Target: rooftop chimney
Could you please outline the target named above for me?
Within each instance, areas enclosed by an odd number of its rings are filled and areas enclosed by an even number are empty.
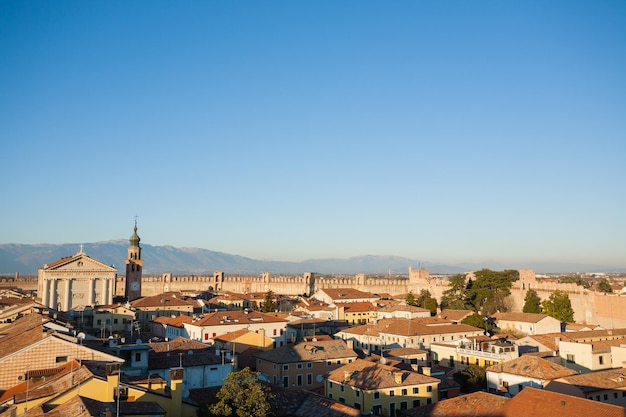
[[[431,376],[431,368],[429,367],[422,367],[422,374],[427,376]]]
[[[344,382],[348,382],[351,379],[352,373],[351,371],[344,371]]]
[[[403,376],[403,372],[395,372],[393,373],[394,379],[396,384],[400,385],[402,384]]]

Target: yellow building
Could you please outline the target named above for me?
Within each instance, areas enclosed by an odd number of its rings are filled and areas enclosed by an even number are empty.
[[[106,364],[102,372],[90,370],[87,366],[73,362],[57,370],[49,369],[30,372],[28,380],[15,389],[10,403],[3,404],[8,408],[8,415],[45,416],[49,409],[59,409],[55,415],[65,415],[88,416],[101,414],[89,414],[87,409],[90,405],[99,406],[103,412],[108,408],[110,412],[104,415],[116,415],[116,409],[120,410],[119,416],[134,415],[144,415],[149,416],[162,415],[188,417],[195,417],[197,407],[183,400],[183,368],[170,369],[171,379],[169,395],[164,394],[159,384],[156,390],[150,390],[138,385],[130,385],[120,380],[119,364]],[[72,411],[70,407],[75,405],[80,412]],[[66,413],[59,412],[67,408]]]
[[[361,325],[377,320],[379,310],[377,306],[371,302],[348,302],[344,303],[336,303],[338,320],[342,320],[348,323]]]
[[[387,417],[396,416],[396,411],[405,410],[437,402],[439,379],[426,375],[400,369],[387,365],[360,359],[330,372],[326,381],[325,390],[326,396],[330,398],[354,407],[364,412],[370,412]]]

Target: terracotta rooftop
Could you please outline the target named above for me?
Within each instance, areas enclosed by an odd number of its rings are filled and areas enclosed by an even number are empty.
[[[289,344],[257,354],[258,358],[274,363],[290,363],[310,361],[321,361],[344,358],[356,358],[358,355],[353,349],[349,348],[343,340],[339,339],[331,340],[319,340],[315,342],[302,342],[295,344]]]
[[[373,390],[427,384],[437,384],[441,381],[436,378],[421,374],[370,361],[358,359],[353,362],[340,367],[330,372],[328,376],[328,380],[333,382],[340,383],[366,390]],[[401,383],[396,382],[396,374],[401,374]],[[345,377],[348,372],[351,378],[345,382]]]
[[[515,312],[507,312],[503,313],[495,313],[493,316],[496,320],[511,321],[532,323],[536,323],[550,316],[543,314],[531,313]]]
[[[279,317],[275,314],[269,314],[252,311],[248,312],[240,311],[221,311],[208,314],[194,322],[193,325],[198,326],[211,326],[224,325],[243,324],[266,323],[270,323],[287,322],[287,320]]]
[[[43,324],[48,321],[38,314],[28,314],[7,326],[0,328],[0,359],[12,354],[42,339],[47,335],[44,331]]]
[[[190,306],[195,307],[199,304],[192,300],[183,299],[181,293],[165,293],[152,296],[144,297],[131,302],[131,306],[134,308],[151,308],[162,307],[162,308],[174,306]]]
[[[311,392],[305,397],[299,405],[290,415],[296,417],[308,417],[312,416],[319,417],[356,417],[361,416],[361,411],[323,396]]]
[[[626,329],[622,328],[617,329],[595,330],[586,331],[572,332],[567,333],[569,337],[576,341],[599,340],[617,339],[626,337]]]
[[[193,319],[189,316],[183,315],[178,315],[180,316],[173,317],[161,316],[156,318],[151,321],[162,324],[170,326],[182,328],[185,323],[191,323]]]
[[[240,329],[235,331],[226,333],[221,335],[213,339],[216,341],[225,342],[227,343],[237,339],[242,336],[250,332],[249,330],[245,329]]]
[[[341,303],[336,303],[337,307],[346,309],[344,311],[350,313],[361,312],[367,312],[378,311],[378,307],[370,302],[343,302]]]
[[[473,311],[467,310],[445,309],[436,315],[438,317],[452,321],[458,322],[462,320],[468,316],[473,314]]]
[[[379,309],[379,311],[384,312],[393,312],[397,311],[406,312],[430,312],[430,310],[415,306],[408,305],[404,303],[397,303],[393,304],[389,304],[384,306]]]
[[[486,371],[497,373],[505,373],[527,377],[542,380],[549,380],[577,374],[575,371],[542,358],[530,355],[524,355],[518,358],[488,367]]]
[[[182,351],[186,353],[191,350],[196,351],[205,351],[209,349],[209,346],[206,344],[188,339],[183,337],[179,337],[173,340],[164,342],[148,343],[150,347],[152,352],[158,353]]]
[[[557,351],[560,349],[557,345],[557,338],[559,342],[561,341],[573,341],[568,334],[564,333],[546,333],[548,334],[532,335],[526,336],[529,338],[534,340],[552,351]]]
[[[499,409],[510,399],[501,396],[480,391],[469,394],[449,399],[443,400],[432,404],[411,409],[405,412],[404,416],[409,417],[500,417]]]
[[[564,377],[558,380],[569,384],[578,386],[585,393],[601,390],[605,390],[626,389],[626,368],[618,368],[614,369],[594,372]]]
[[[553,417],[557,416],[578,417],[624,417],[626,414],[625,408],[600,402],[534,388],[528,386],[503,405],[500,411],[500,416],[505,417],[534,416],[532,417]]]

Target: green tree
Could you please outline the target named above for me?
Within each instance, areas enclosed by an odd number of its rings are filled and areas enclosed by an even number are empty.
[[[597,285],[597,289],[605,293],[612,293],[613,291],[611,286],[609,282],[606,278],[603,278],[598,281]]]
[[[468,288],[471,288],[472,281],[466,282],[466,274],[457,274],[449,278],[449,282],[450,288],[442,293],[442,305],[446,308],[463,310],[468,308],[466,300]]]
[[[253,372],[247,367],[240,371],[231,373],[224,379],[224,383],[217,395],[218,402],[211,405],[201,407],[197,413],[199,417],[206,417],[210,416],[221,417],[264,417],[272,415],[269,400],[271,396],[269,388],[261,384],[258,379],[260,372]]]
[[[415,297],[411,290],[406,296],[405,299],[406,304],[412,306],[417,306],[417,302]]]
[[[470,393],[478,391],[485,390],[487,386],[486,377],[486,369],[477,365],[470,365],[465,369],[454,374],[453,379],[460,384],[462,393]]]
[[[488,315],[498,311],[504,312],[509,310],[510,306],[507,300],[513,282],[519,279],[519,272],[516,270],[492,271],[488,269],[483,269],[474,273],[476,278],[473,282],[471,288],[467,291],[469,305],[470,304],[475,312]]]
[[[563,322],[574,322],[574,314],[568,294],[559,290],[557,290],[550,295],[549,299],[545,300],[541,303],[544,313]]]
[[[274,293],[270,290],[266,292],[266,293],[263,301],[261,302],[260,307],[261,312],[267,313],[276,311],[278,307],[276,302]]]
[[[464,318],[460,323],[476,327],[481,328],[491,333],[493,330],[493,326],[486,320],[485,316],[476,313],[471,315]]]
[[[541,300],[536,291],[529,289],[526,294],[525,299],[524,298],[525,303],[523,307],[523,313],[541,313],[542,311],[541,304]]]
[[[430,310],[432,315],[436,314],[437,308],[437,302],[435,298],[431,295],[430,291],[426,289],[421,289],[419,296],[415,300],[415,305],[422,308]]]

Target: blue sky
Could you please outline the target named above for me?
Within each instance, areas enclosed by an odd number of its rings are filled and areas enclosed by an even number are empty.
[[[148,244],[203,248],[261,259],[294,260],[365,255],[398,255],[429,262],[501,261],[506,262],[556,261],[626,266],[626,3],[622,1],[405,1],[126,2],[0,1],[0,151],[2,163],[0,218],[0,243],[77,243],[129,238],[137,214],[140,236]]]

